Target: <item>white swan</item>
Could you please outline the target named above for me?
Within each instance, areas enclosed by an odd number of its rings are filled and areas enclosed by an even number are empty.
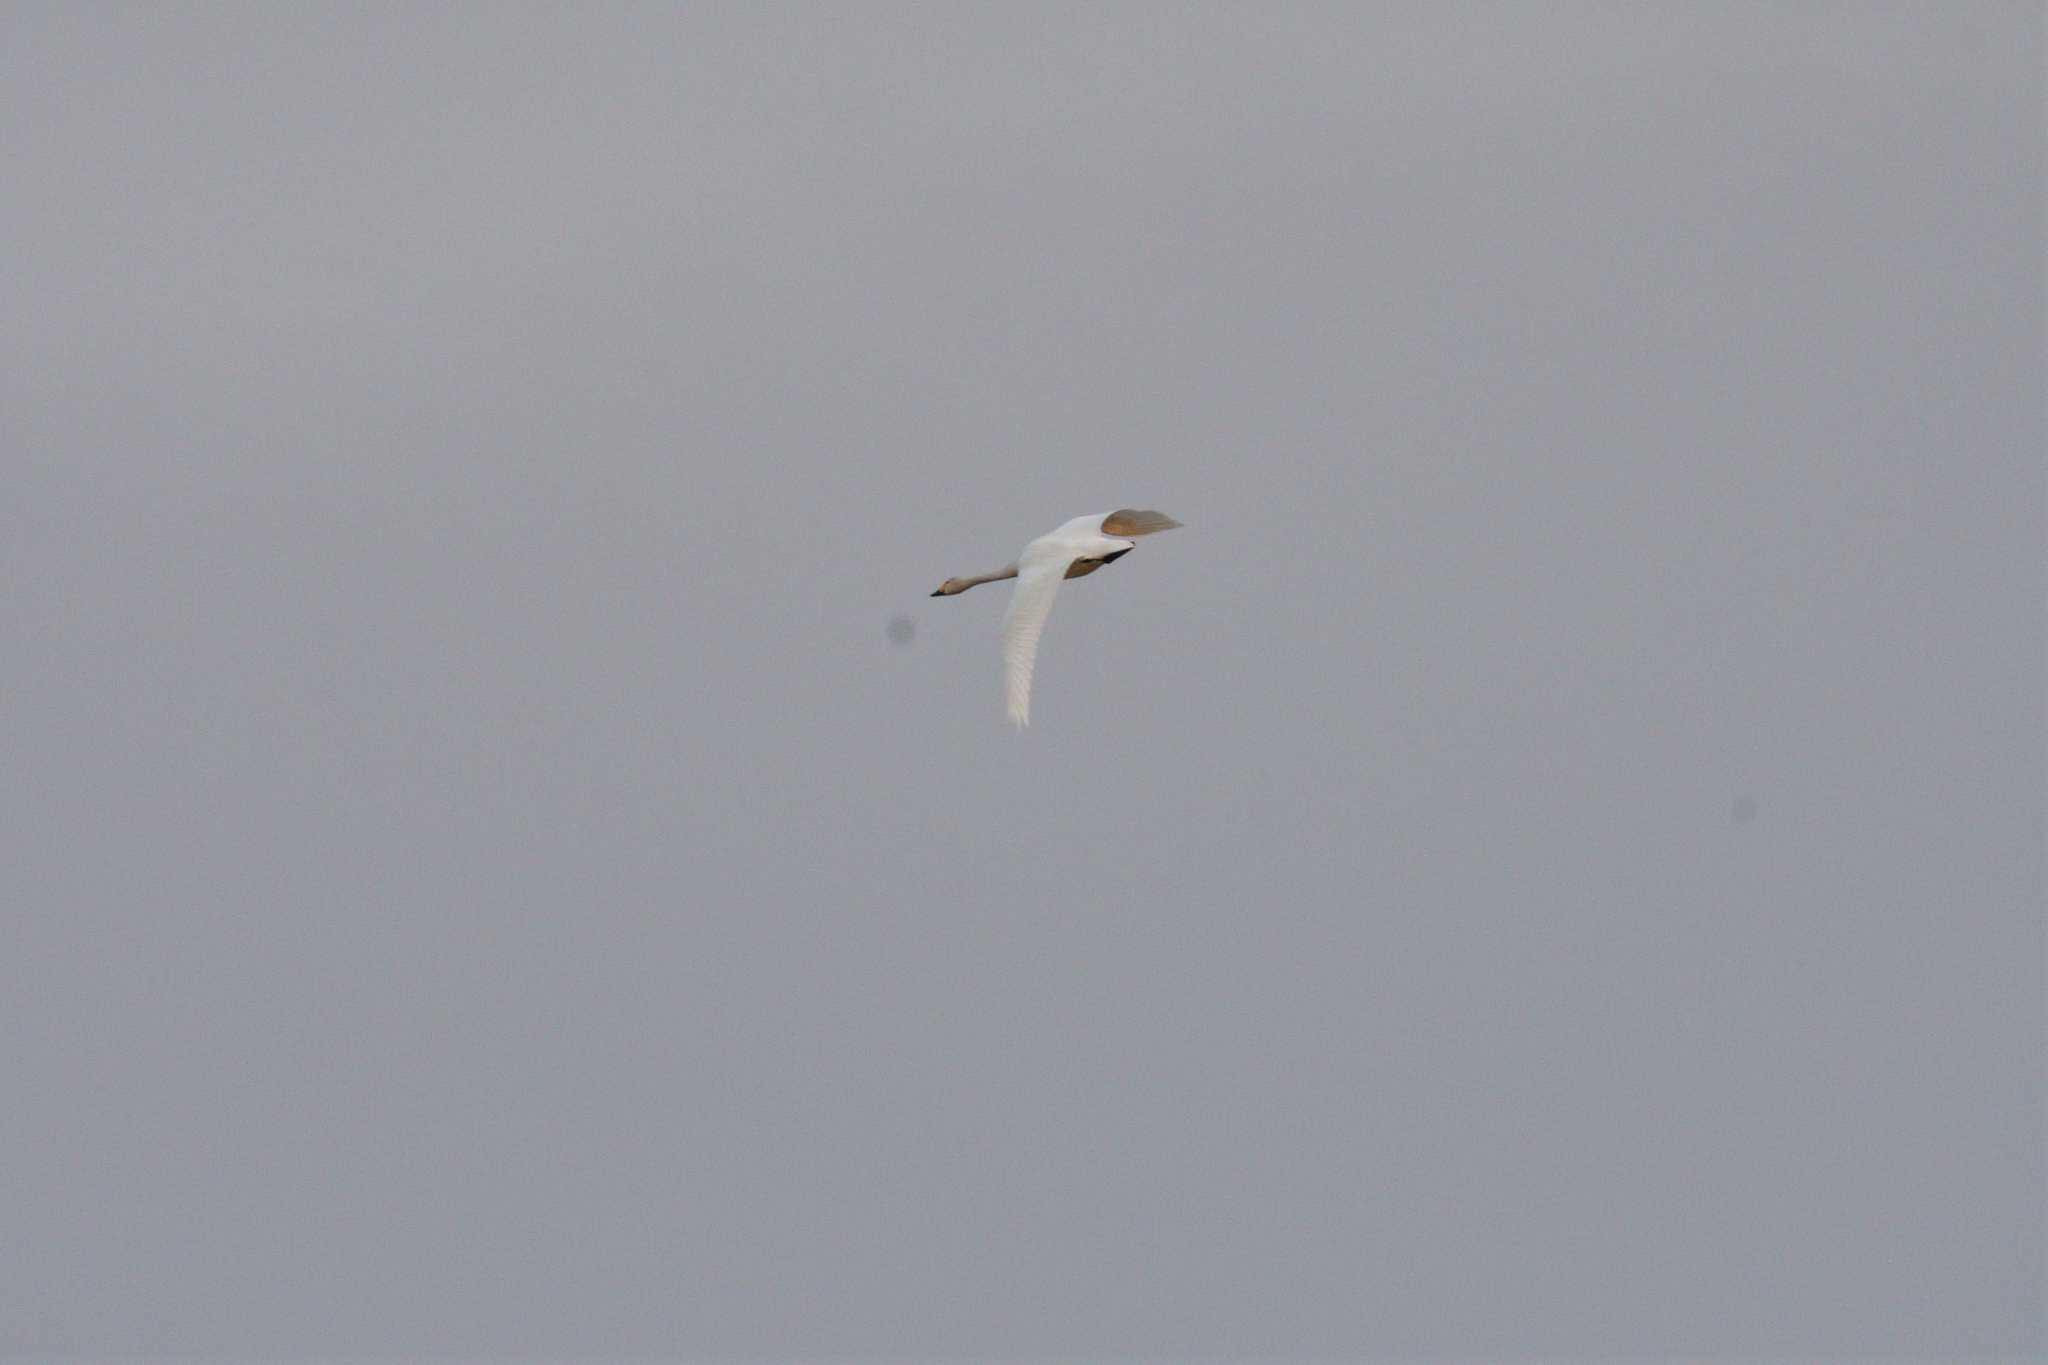
[[[1061,580],[1085,576],[1136,548],[1131,538],[1177,528],[1183,524],[1155,510],[1122,509],[1115,512],[1078,517],[1027,544],[1017,561],[993,572],[945,580],[931,596],[957,595],[976,585],[1014,577],[1018,579],[1003,625],[1008,717],[1019,727],[1028,725],[1030,692],[1036,648]]]

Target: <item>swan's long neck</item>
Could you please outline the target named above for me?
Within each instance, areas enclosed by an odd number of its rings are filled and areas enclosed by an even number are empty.
[[[949,596],[981,584],[1013,578],[1018,574],[1018,565],[1013,563],[999,569],[985,573],[966,576],[950,580],[947,586]]]

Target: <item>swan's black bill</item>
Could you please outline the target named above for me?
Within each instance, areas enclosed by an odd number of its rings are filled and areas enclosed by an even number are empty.
[[[934,597],[946,595],[942,589],[940,590],[936,590],[929,595]]]

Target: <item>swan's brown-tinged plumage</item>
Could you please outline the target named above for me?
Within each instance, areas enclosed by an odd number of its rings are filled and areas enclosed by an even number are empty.
[[[1182,527],[1181,523],[1158,511],[1126,508],[1111,513],[1102,521],[1101,530],[1104,535],[1123,537],[1139,536]]]

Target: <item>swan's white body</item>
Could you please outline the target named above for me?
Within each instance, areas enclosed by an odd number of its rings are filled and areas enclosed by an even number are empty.
[[[1158,512],[1123,509],[1115,512],[1077,517],[1029,543],[1014,564],[987,574],[948,580],[933,596],[955,595],[977,584],[1012,577],[1018,579],[1002,628],[1008,715],[1019,728],[1028,724],[1031,686],[1038,643],[1062,579],[1089,574],[1136,548],[1132,537],[1178,527],[1182,524]]]

